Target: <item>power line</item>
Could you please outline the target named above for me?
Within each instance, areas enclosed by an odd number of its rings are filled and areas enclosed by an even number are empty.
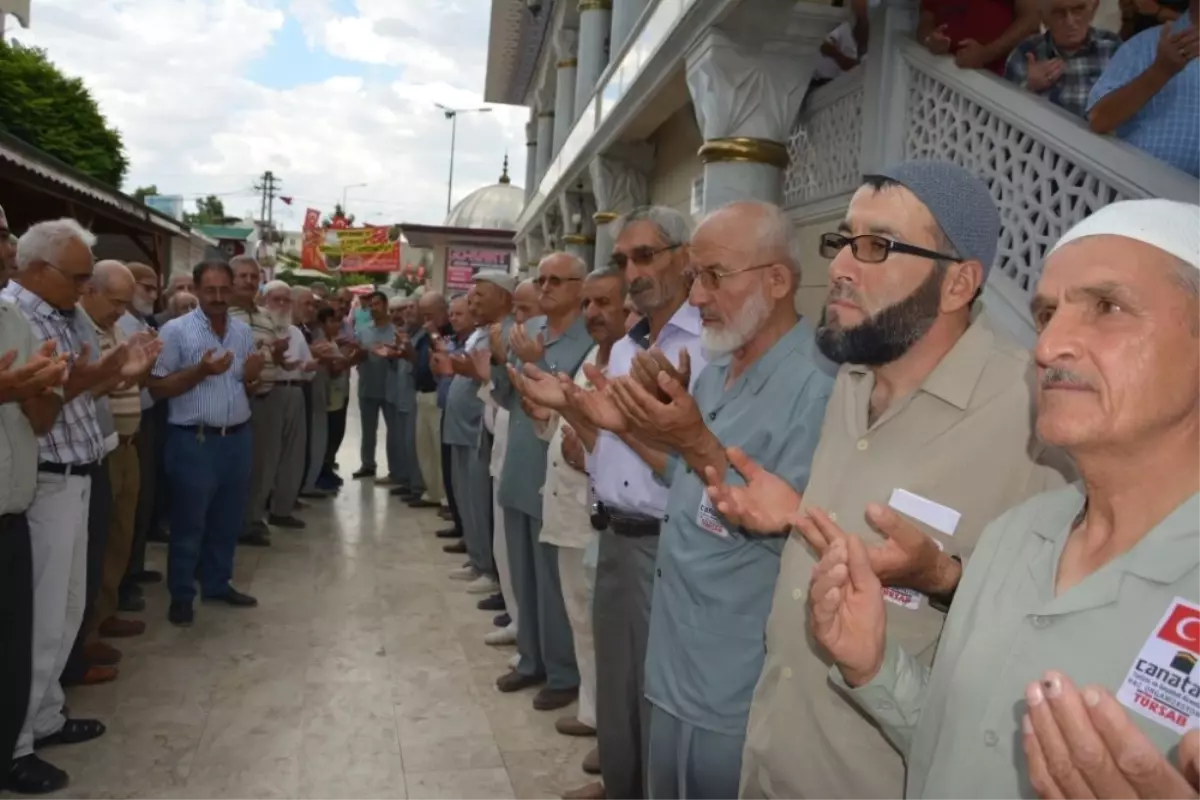
[[[261,207],[260,220],[264,221],[268,229],[273,223],[273,205],[277,194],[278,180],[272,171],[267,170],[262,177],[261,183],[255,185],[254,189],[261,192]]]

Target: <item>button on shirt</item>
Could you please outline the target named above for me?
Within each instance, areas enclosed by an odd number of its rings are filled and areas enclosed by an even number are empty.
[[[61,464],[91,464],[104,456],[104,438],[99,425],[95,402],[90,392],[83,392],[64,404],[49,433],[39,438],[39,461]],[[59,353],[69,353],[77,359],[81,352],[81,342],[71,319],[33,293],[24,289],[16,281],[10,281],[0,294],[0,298],[14,303],[22,312],[32,329],[35,350],[48,340],[55,340]],[[98,349],[93,348],[91,358],[99,358]]]
[[[495,396],[510,412],[507,448],[498,494],[499,505],[517,510],[531,517],[540,519],[543,506],[541,492],[546,476],[548,443],[537,436],[533,423],[521,406],[520,400],[505,371],[494,368]],[[574,374],[593,345],[583,315],[578,315],[572,324],[559,335],[551,336],[545,316],[528,320],[526,330],[531,340],[536,340],[540,334],[545,336],[545,350],[537,366],[548,372]],[[513,364],[520,368],[520,362],[513,356]]]
[[[710,503],[702,478],[679,461],[670,476],[671,486],[658,552],[645,671],[647,699],[688,724],[730,736],[743,736],[755,684],[763,665],[765,628],[780,562],[782,539],[743,535],[727,526]],[[726,355],[708,366],[696,380],[693,396],[712,433],[727,447],[739,446],[754,460],[802,492],[809,480],[810,467],[833,381],[819,370],[810,355],[813,332],[808,324],[800,321],[727,389],[733,357]],[[732,468],[726,478],[733,484],[745,484]]]
[[[1038,63],[1059,58],[1063,64],[1063,75],[1047,89],[1037,94],[1052,103],[1080,117],[1085,117],[1091,90],[1122,43],[1118,35],[1109,31],[1091,28],[1083,45],[1073,53],[1066,54],[1059,49],[1048,31],[1027,38],[1019,44],[1008,57],[1004,76],[1006,80],[1028,90],[1027,84],[1029,68],[1028,56],[1032,54]]]
[[[1114,132],[1117,136],[1158,159],[1194,176],[1200,175],[1200,61],[1193,59],[1178,73],[1131,118]],[[1130,83],[1148,69],[1155,61],[1162,25],[1132,36],[1113,56],[1104,72],[1093,87],[1088,100],[1088,111],[1110,93]],[[1185,15],[1173,23],[1172,31],[1182,32],[1192,25],[1189,16]]]
[[[548,464],[543,494],[543,523],[538,541],[557,546],[583,550],[596,535],[591,523],[588,475],[568,464],[562,453],[563,431],[566,421],[555,412],[541,433],[544,439],[548,437]],[[594,389],[581,365],[574,375],[574,383],[586,391]],[[585,358],[583,364],[595,365],[600,351],[596,345]]]
[[[588,471],[592,478],[596,498],[607,506],[627,514],[661,519],[666,511],[668,489],[655,479],[653,470],[616,435],[606,431],[600,431],[587,461]],[[685,302],[662,329],[654,343],[672,363],[679,366],[681,350],[689,351],[693,387],[707,362],[700,340],[702,325],[699,309]],[[635,355],[643,349],[630,335],[613,344],[607,373],[612,379],[629,374]]]
[[[168,420],[171,425],[221,428],[244,424],[250,417],[250,408],[243,381],[244,360],[257,349],[249,325],[234,319],[228,319],[224,338],[219,338],[202,309],[198,308],[167,323],[159,332],[163,347],[151,375],[160,378],[198,365],[207,351],[215,351],[218,357],[229,351],[234,357],[230,368],[220,375],[209,376],[187,392],[170,399]]]
[[[370,321],[356,328],[357,342],[367,351],[366,360],[358,365],[359,378],[358,385],[359,398],[383,401],[387,399],[389,378],[393,374],[388,360],[375,354],[372,349],[380,344],[395,345],[395,330],[390,323],[379,326]]]
[[[1164,672],[1166,687],[1149,677],[1143,687],[1170,706],[1170,696],[1187,672],[1171,662],[1180,653],[1200,654],[1200,633],[1196,624],[1179,624],[1177,597],[1196,606],[1200,601],[1200,495],[1192,495],[1130,550],[1056,597],[1055,586],[1059,562],[1074,520],[1085,503],[1081,485],[1074,485],[1034,498],[1000,517],[986,528],[959,587],[945,625],[932,671],[890,639],[883,666],[875,680],[851,693],[908,757],[907,797],[1034,797],[1019,729],[1026,685],[1053,669],[1062,672],[1079,686],[1098,683],[1117,696],[1128,675]],[[1177,746],[1182,733],[1159,715],[1168,713],[1160,702],[1139,704],[1130,690],[1125,712],[1165,755]]]
[[[18,401],[0,404],[0,514],[13,514],[25,512],[32,503],[37,480],[38,440]],[[20,310],[10,302],[0,300],[0,353],[16,351],[16,358],[10,369],[23,367],[39,346],[29,323]]]
[[[814,506],[836,515],[837,525],[875,545],[883,540],[863,519],[867,503],[887,504],[895,489],[904,489],[962,514],[953,537],[916,523],[965,562],[985,525],[1009,508],[1046,489],[1060,487],[1066,480],[1055,468],[1039,462],[1051,456],[1037,445],[1032,427],[1033,370],[1029,353],[996,334],[978,317],[916,391],[896,400],[872,425],[867,420],[874,375],[866,366],[843,365],[830,398],[802,507]],[[900,797],[904,787],[904,766],[898,753],[848,699],[828,687],[826,658],[807,637],[806,595],[816,559],[801,537],[795,533],[787,539],[768,624],[766,662],[754,696],[743,763],[743,792],[774,797]],[[920,594],[888,589],[888,635],[925,663],[931,658],[944,617]]]

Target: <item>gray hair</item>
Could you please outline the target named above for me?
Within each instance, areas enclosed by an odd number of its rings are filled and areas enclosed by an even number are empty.
[[[802,248],[793,223],[784,210],[775,204],[756,200],[738,200],[730,203],[705,216],[700,225],[716,216],[725,213],[747,213],[752,219],[748,222],[755,227],[750,231],[754,255],[754,262],[777,262],[786,265],[795,277],[798,285],[801,278]]]
[[[68,244],[73,241],[80,242],[90,250],[96,243],[96,236],[71,217],[35,223],[18,239],[17,266],[18,271],[24,271],[35,262],[53,263]]]
[[[560,258],[565,258],[570,265],[571,276],[577,278],[583,278],[588,274],[589,268],[587,262],[583,259],[575,254],[564,251],[557,251],[545,255],[539,262],[538,266],[539,268],[549,260]]]
[[[612,228],[614,240],[619,238],[625,227],[633,222],[648,222],[654,226],[664,246],[676,246],[690,243],[695,225],[690,216],[670,207],[655,205],[636,208],[615,221]]]
[[[291,285],[279,279],[275,279],[266,283],[262,288],[262,294],[264,297],[275,291],[281,290],[287,290],[290,294],[292,290]]]
[[[122,262],[114,260],[102,260],[95,264],[90,283],[95,290],[102,291],[109,289],[118,277],[127,279],[128,283],[134,283],[134,275]]]
[[[621,300],[624,301],[628,292],[628,285],[624,274],[621,270],[608,267],[594,271],[586,276],[585,283],[606,279],[615,279],[619,282]]]
[[[252,265],[257,269],[261,269],[259,262],[253,256],[245,254],[235,256],[229,260],[229,264],[232,269],[236,270],[239,265],[244,264]]]

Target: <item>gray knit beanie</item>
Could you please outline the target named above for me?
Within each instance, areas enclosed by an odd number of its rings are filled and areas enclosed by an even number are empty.
[[[1001,227],[999,212],[986,185],[977,177],[965,169],[949,162],[929,160],[911,160],[883,169],[876,174],[897,182],[913,193],[929,210],[963,260],[976,260],[982,263],[985,282],[995,259]]]

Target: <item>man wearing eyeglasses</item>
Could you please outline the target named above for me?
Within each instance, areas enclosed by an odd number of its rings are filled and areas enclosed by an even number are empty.
[[[904,762],[881,733],[827,682],[828,665],[806,634],[806,598],[810,575],[826,544],[811,519],[858,534],[872,546],[871,562],[887,589],[889,637],[929,663],[965,558],[987,522],[1030,496],[1065,481],[1033,439],[1031,409],[1032,366],[1029,354],[991,330],[979,313],[977,299],[996,254],[1001,221],[987,187],[967,171],[948,163],[912,160],[868,177],[853,197],[838,232],[824,235],[820,250],[830,263],[830,289],[816,337],[819,349],[840,367],[806,487],[742,458],[738,464],[746,485],[715,481],[709,493],[723,520],[754,533],[787,537],[766,634],[766,658],[749,715],[740,789],[742,797],[901,797],[904,791]],[[797,527],[808,542],[786,535]]]

